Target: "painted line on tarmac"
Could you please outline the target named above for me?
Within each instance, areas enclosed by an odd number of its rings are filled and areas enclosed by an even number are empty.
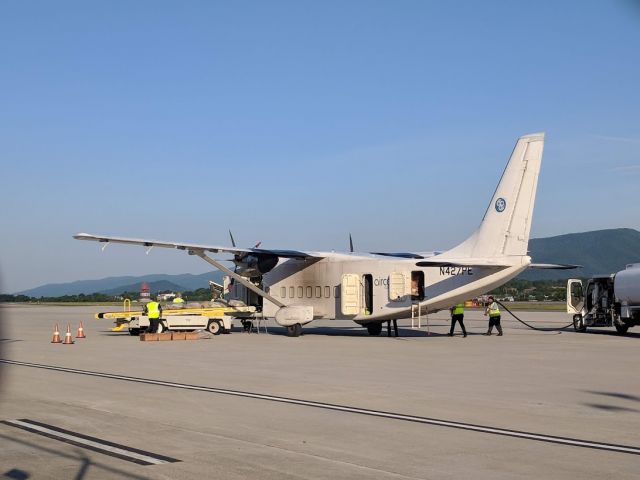
[[[156,465],[179,462],[180,460],[146,451],[111,442],[98,438],[89,436],[32,420],[26,419],[0,421],[0,423],[14,427],[73,445],[125,460],[142,465]]]
[[[407,415],[398,413],[374,410],[348,406],[249,392],[186,384],[114,374],[90,371],[71,368],[17,361],[5,359],[0,359],[0,363],[11,365],[15,365],[118,380],[144,384],[154,385],[240,397],[258,399],[270,401],[371,416],[445,427],[465,430],[488,434],[512,437],[536,441],[629,454],[640,455],[640,447],[599,442],[568,437],[564,437],[514,430],[493,427],[426,417]]]

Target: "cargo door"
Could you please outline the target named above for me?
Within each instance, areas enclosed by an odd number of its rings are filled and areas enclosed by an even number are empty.
[[[356,315],[360,312],[361,298],[360,276],[357,274],[343,274],[341,282],[341,311],[343,315]]]
[[[567,313],[572,314],[577,314],[581,313],[584,306],[584,293],[583,288],[582,281],[578,279],[569,279],[567,283]]]
[[[406,285],[407,281],[404,274],[399,272],[392,272],[389,276],[389,301],[403,301],[406,294]]]

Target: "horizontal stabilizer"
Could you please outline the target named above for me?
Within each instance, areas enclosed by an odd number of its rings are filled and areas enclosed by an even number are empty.
[[[429,259],[422,261],[416,263],[416,266],[425,267],[501,267],[501,268],[513,266],[513,263],[504,262],[498,261],[501,259],[483,258],[459,258],[461,259],[441,260],[429,260]]]
[[[538,269],[545,269],[566,270],[580,268],[582,268],[582,265],[560,264],[555,264],[535,263],[529,264],[529,268]]]
[[[374,255],[377,255],[393,257],[401,258],[416,259],[422,259],[426,258],[422,255],[414,253],[408,252],[370,252]]]

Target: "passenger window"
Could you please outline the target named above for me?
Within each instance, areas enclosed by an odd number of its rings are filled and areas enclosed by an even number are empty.
[[[315,289],[315,297],[317,298],[321,298],[322,296],[322,290],[320,286],[316,286]]]
[[[286,287],[282,286],[281,288],[281,292],[280,294],[281,298],[286,298],[286,289],[287,291]]]
[[[290,286],[289,289],[289,298],[294,298],[295,296],[295,288],[292,286]]]
[[[329,286],[325,286],[324,289],[324,296],[325,298],[329,298],[330,296],[330,288]]]
[[[302,298],[303,296],[304,291],[302,286],[299,286],[298,289],[298,298]]]
[[[312,296],[313,290],[311,286],[307,286],[306,289],[306,294],[307,298],[311,298]]]

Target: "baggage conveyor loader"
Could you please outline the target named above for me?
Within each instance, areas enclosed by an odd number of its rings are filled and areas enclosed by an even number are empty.
[[[175,331],[189,331],[205,329],[215,335],[231,330],[233,318],[241,319],[243,322],[254,317],[256,310],[254,306],[214,306],[216,307],[172,309],[163,309],[160,325],[162,331],[170,330]],[[128,328],[130,335],[137,335],[146,329],[149,325],[148,317],[140,310],[131,310],[126,308],[122,311],[95,313],[95,319],[114,319],[116,325],[110,330],[118,332]]]

